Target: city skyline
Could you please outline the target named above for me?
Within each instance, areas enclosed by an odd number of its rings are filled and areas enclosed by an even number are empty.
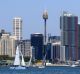
[[[74,14],[78,16],[80,16],[80,14],[78,13],[80,13],[79,9],[78,9],[80,5],[79,4],[80,1],[76,0],[76,1],[71,0],[69,1],[70,0],[64,1],[65,0],[57,1],[59,0],[53,1],[54,0],[49,1],[47,0],[41,1],[33,0],[35,1],[31,0],[27,1],[20,0],[22,1],[18,0],[10,1],[11,0],[4,1],[6,0],[2,0],[1,2],[0,0],[0,10],[1,8],[0,13],[0,29],[7,29],[5,30],[12,33],[13,32],[13,28],[12,19],[17,16],[18,16],[22,17],[23,23],[23,38],[30,38],[30,34],[37,32],[39,32],[43,34],[44,34],[44,21],[42,17],[42,15],[45,9],[48,11],[49,19],[47,21],[47,33],[51,33],[51,35],[60,35],[60,25],[59,20],[60,16],[62,13],[62,11],[67,11]],[[35,28],[37,29],[34,29]]]

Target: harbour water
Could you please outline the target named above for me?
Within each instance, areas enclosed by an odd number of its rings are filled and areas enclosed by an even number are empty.
[[[61,66],[63,67],[58,66],[55,66],[51,67],[41,68],[31,67],[24,69],[26,70],[21,70],[9,69],[9,67],[0,67],[0,74],[80,74],[80,67],[67,67]]]

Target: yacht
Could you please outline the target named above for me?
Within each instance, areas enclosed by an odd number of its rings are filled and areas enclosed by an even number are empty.
[[[17,46],[15,58],[14,63],[12,67],[9,68],[12,69],[26,69],[26,66],[24,60],[23,55],[19,49],[19,46]],[[20,57],[21,55],[21,59]]]

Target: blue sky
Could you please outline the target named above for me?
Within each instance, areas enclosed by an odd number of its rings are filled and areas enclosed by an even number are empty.
[[[60,25],[59,25],[60,23],[59,18],[62,13],[62,11],[67,11],[76,15],[80,17],[80,0],[0,0],[0,29],[4,29],[9,32],[12,32],[13,30],[13,26],[12,19],[17,16],[18,16],[22,17],[23,21],[23,38],[28,39],[30,38],[30,34],[33,33],[37,32],[44,33],[44,22],[42,16],[44,10],[47,9],[49,17],[47,21],[47,33],[51,33],[51,35],[60,35]]]

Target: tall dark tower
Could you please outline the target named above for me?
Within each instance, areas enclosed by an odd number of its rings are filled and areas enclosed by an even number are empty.
[[[42,60],[43,54],[43,34],[37,33],[33,33],[35,34],[31,34],[31,46],[33,46],[34,50],[34,54],[36,55],[34,55],[36,60]]]
[[[48,18],[48,14],[46,10],[43,12],[43,13],[44,25],[44,44],[46,44],[46,33],[47,35],[46,28],[46,22]]]

